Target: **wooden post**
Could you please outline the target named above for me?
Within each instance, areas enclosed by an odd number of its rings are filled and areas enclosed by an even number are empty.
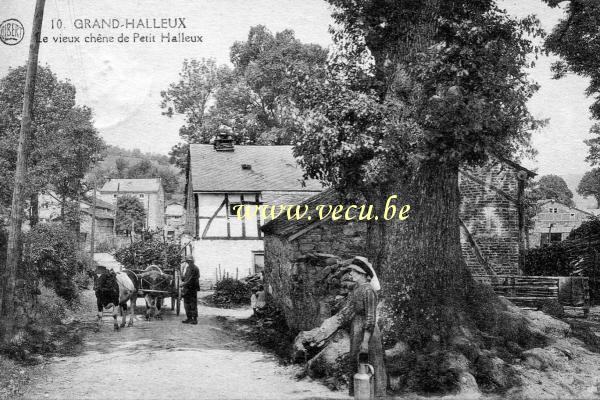
[[[37,0],[35,9],[29,49],[29,54],[24,92],[22,113],[17,155],[17,161],[10,217],[9,235],[7,246],[7,260],[5,268],[2,272],[2,288],[0,308],[0,317],[12,316],[14,312],[14,297],[16,274],[17,267],[21,257],[20,249],[22,222],[22,212],[24,200],[24,187],[27,174],[27,162],[32,131],[32,112],[33,108],[39,49],[39,40],[41,33],[45,0]]]

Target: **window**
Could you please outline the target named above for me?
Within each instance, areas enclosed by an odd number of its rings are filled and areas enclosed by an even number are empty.
[[[139,198],[144,198],[144,194],[142,192],[140,195],[139,193]]]
[[[243,205],[242,203],[229,203],[229,215],[232,216],[237,216],[238,210],[239,210],[241,214],[244,211],[239,209],[239,208],[244,206]]]
[[[553,207],[549,208],[549,212],[552,213],[557,213],[558,211],[558,209],[556,208],[551,208]]]
[[[117,194],[113,194],[113,198],[117,198]]]
[[[253,253],[254,273],[256,274],[264,271],[264,252],[259,252],[257,251]]]

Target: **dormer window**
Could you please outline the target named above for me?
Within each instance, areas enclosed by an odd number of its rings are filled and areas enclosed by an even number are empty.
[[[251,170],[251,165],[249,164],[243,164],[241,165],[242,169],[243,170]]]

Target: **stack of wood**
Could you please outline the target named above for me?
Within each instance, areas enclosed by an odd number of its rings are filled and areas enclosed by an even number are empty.
[[[303,331],[299,333],[294,342],[293,351],[293,358],[297,360],[302,358],[306,359],[307,351],[324,347],[332,339],[336,332],[352,319],[352,308],[347,301],[347,297],[352,287],[352,282],[345,282],[342,278],[346,272],[344,268],[351,264],[352,259],[343,259],[337,256],[331,254],[315,253],[311,253],[304,256],[300,261],[311,263],[315,263],[322,267],[319,274],[318,280],[327,294],[325,301],[329,303],[332,316],[328,318],[318,327],[308,331]]]

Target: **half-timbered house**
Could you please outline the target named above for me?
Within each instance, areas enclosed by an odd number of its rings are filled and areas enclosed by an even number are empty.
[[[293,155],[291,146],[252,146],[234,145],[230,138],[218,138],[213,145],[190,144],[186,189],[186,232],[193,237],[189,247],[201,272],[201,280],[214,282],[223,276],[242,277],[262,271],[264,260],[263,235],[260,228],[265,218],[260,212],[247,218],[237,218],[238,208],[272,205],[294,205],[322,190],[322,186],[316,181],[304,181],[302,171]]]

